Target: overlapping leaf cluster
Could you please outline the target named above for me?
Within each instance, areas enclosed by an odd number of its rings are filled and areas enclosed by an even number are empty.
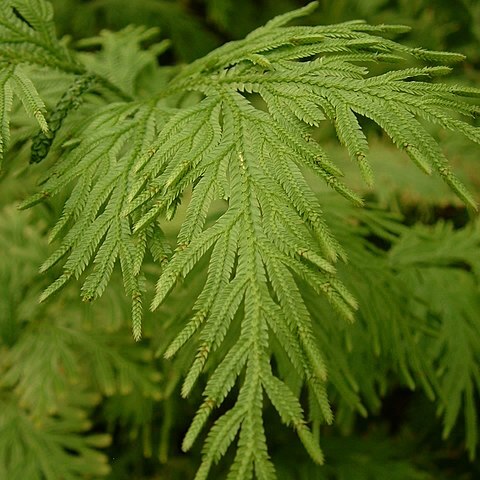
[[[477,374],[480,357],[480,345],[478,341],[480,288],[478,253],[480,246],[479,220],[457,229],[442,221],[433,226],[417,225],[409,228],[401,224],[398,217],[372,208],[360,212],[332,198],[327,199],[336,208],[327,214],[329,223],[348,253],[349,262],[339,267],[339,276],[360,301],[356,324],[344,328],[323,319],[328,315],[327,303],[308,288],[304,289],[307,305],[314,319],[315,331],[331,374],[330,381],[334,388],[338,422],[348,426],[353,410],[365,415],[362,405],[369,411],[379,411],[385,392],[398,382],[412,391],[421,389],[429,400],[435,402],[438,415],[443,417],[443,434],[445,438],[460,424],[464,425],[466,449],[473,460],[478,446],[478,422],[475,406],[480,394],[480,379]],[[381,249],[372,245],[372,237],[389,247]]]
[[[38,307],[38,295],[45,283],[37,274],[37,266],[47,251],[47,243],[44,234],[44,218],[25,212],[19,215],[14,206],[2,206],[0,213],[0,245],[4,254],[0,269],[1,290],[0,301],[0,406],[0,474],[2,478],[17,479],[28,478],[33,480],[63,478],[73,480],[107,475],[111,470],[107,456],[101,451],[110,445],[112,436],[108,431],[92,432],[92,416],[104,396],[114,406],[132,391],[136,391],[138,403],[148,404],[158,401],[161,391],[158,372],[152,361],[152,353],[142,346],[131,344],[129,332],[120,320],[126,316],[121,295],[109,293],[111,298],[88,312],[81,305],[62,300]],[[121,415],[115,412],[109,415],[112,427],[124,422],[129,410],[124,408]],[[133,433],[144,426],[143,418],[137,421],[128,419]]]
[[[303,176],[308,170],[340,195],[361,206],[363,201],[343,183],[341,171],[312,136],[312,128],[332,121],[339,139],[370,185],[374,175],[368,162],[368,140],[361,126],[361,116],[375,121],[424,173],[436,173],[473,209],[476,203],[449,168],[448,161],[423,122],[432,122],[480,143],[480,131],[459,117],[478,114],[478,106],[470,100],[480,92],[472,88],[430,81],[431,77],[447,74],[450,68],[435,65],[392,70],[382,75],[369,75],[367,64],[400,61],[406,56],[440,65],[461,60],[461,55],[405,47],[384,37],[407,30],[401,26],[371,26],[361,22],[311,27],[285,26],[290,22],[312,11],[316,4],[276,18],[239,41],[229,43],[185,67],[154,95],[146,99],[134,88],[135,76],[124,76],[128,84],[105,78],[101,63],[83,63],[54,38],[49,3],[42,0],[9,0],[1,6],[0,59],[5,66],[0,105],[3,111],[1,145],[6,146],[12,85],[28,112],[38,120],[47,139],[49,134],[44,105],[20,64],[30,64],[67,71],[88,85],[91,78],[117,95],[114,101],[83,118],[69,138],[62,137],[60,127],[66,115],[64,98],[50,117],[50,130],[60,130],[52,146],[58,157],[36,195],[22,204],[26,208],[69,187],[72,191],[50,236],[61,244],[42,266],[44,271],[65,258],[59,278],[41,295],[44,300],[73,278],[83,278],[82,299],[89,301],[102,295],[118,262],[121,267],[126,292],[132,301],[133,330],[136,340],[141,336],[142,301],[145,290],[142,265],[147,255],[164,265],[151,306],[155,310],[206,255],[209,259],[205,284],[194,305],[192,317],[164,353],[168,359],[194,337],[199,345],[181,390],[186,397],[213,358],[203,400],[182,445],[188,451],[213,412],[235,388],[237,394],[230,409],[215,421],[206,439],[203,460],[196,478],[204,478],[238,436],[237,452],[228,478],[274,478],[276,472],[269,458],[262,418],[264,401],[269,398],[284,423],[291,425],[314,460],[321,464],[323,456],[298,397],[275,368],[272,344],[276,342],[308,392],[319,418],[328,423],[333,420],[326,392],[327,370],[299,282],[329,301],[337,315],[351,322],[358,304],[337,276],[335,262],[347,256],[323,219],[322,206]],[[172,219],[186,194],[191,194],[172,255],[159,222]],[[119,63],[140,52],[141,32],[129,50],[116,52]],[[213,223],[206,220],[215,200],[225,203],[226,209]],[[76,106],[85,89],[71,87],[67,104]],[[160,49],[153,48],[145,62],[152,66]],[[32,57],[28,54],[31,44],[39,51]],[[48,151],[51,142],[40,142]]]

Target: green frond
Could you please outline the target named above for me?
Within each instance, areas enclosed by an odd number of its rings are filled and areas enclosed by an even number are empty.
[[[283,422],[288,425],[295,426],[299,426],[304,423],[303,414],[303,410],[297,398],[289,388],[280,380],[271,374],[271,372],[265,372],[262,378],[262,382],[265,388],[265,390],[272,403],[279,413]]]
[[[245,413],[243,408],[238,407],[232,409],[217,420],[210,431],[205,443],[204,450],[204,457],[196,475],[197,480],[206,478],[213,463],[218,461],[223,457],[227,450],[234,440],[240,428]]]
[[[55,28],[53,21],[53,10],[50,2],[43,0],[4,0],[0,8],[0,59],[13,64],[19,64],[23,63],[58,68],[72,73],[81,71],[81,67],[75,60],[64,44],[60,43],[56,37]]]
[[[205,163],[209,160],[208,154],[213,152],[218,143],[218,128],[216,124],[218,120],[218,99],[209,99],[172,117],[153,144],[149,147],[140,162],[135,167],[138,181],[134,183],[130,197],[130,204],[124,213],[128,214],[156,198],[160,197],[147,212],[136,222],[136,230],[144,228],[164,210],[173,199],[177,198],[191,183],[203,173]],[[183,129],[187,121],[191,130],[175,135]],[[168,194],[173,195],[170,198],[166,197],[169,188]],[[194,175],[187,175],[190,171]],[[177,180],[182,183],[177,185]],[[221,149],[217,154],[221,154]]]
[[[205,254],[224,232],[230,228],[235,221],[235,216],[226,214],[222,220],[214,226],[209,228],[196,238],[185,248],[181,248],[174,256],[170,263],[168,263],[157,283],[156,293],[152,303],[152,309],[155,309],[165,298],[168,293],[180,278],[184,278],[195,265],[201,257]]]
[[[478,248],[480,244],[479,225],[478,220],[471,227],[454,231],[450,225],[440,223],[433,229],[419,228],[402,238],[391,252],[392,265],[403,265],[405,278],[409,281],[412,275],[419,275],[416,288],[426,304],[432,306],[431,314],[437,321],[434,326],[434,334],[432,342],[432,366],[437,372],[436,392],[439,397],[438,408],[444,419],[444,438],[449,435],[463,411],[466,435],[466,444],[470,457],[474,457],[478,444],[478,420],[472,407],[480,392],[477,371],[480,348],[478,337],[479,324],[478,315],[480,300],[478,293],[478,279],[459,266],[464,265],[478,272]],[[441,302],[446,294],[452,299],[448,302]],[[432,250],[432,243],[437,245]],[[408,269],[413,269],[409,276]],[[425,314],[420,309],[419,314]]]
[[[316,463],[322,465],[324,462],[324,457],[323,453],[311,432],[306,426],[303,425],[298,428],[298,435],[303,445],[310,456]]]
[[[92,300],[100,296],[101,296],[107,285],[119,253],[119,247],[120,237],[116,231],[113,235],[108,235],[98,251],[93,262],[95,267],[93,272],[87,277],[82,287],[82,291],[84,299]]]
[[[79,107],[82,100],[81,96],[91,88],[95,81],[95,76],[89,74],[78,77],[62,96],[54,108],[45,118],[49,128],[48,133],[42,130],[32,139],[31,156],[30,163],[37,163],[41,161],[47,156],[56,134],[61,127],[67,115]]]
[[[68,338],[62,330],[54,326],[47,331],[42,330],[32,335],[25,335],[8,353],[8,357],[4,361],[12,366],[3,375],[2,386],[14,387],[21,405],[28,406],[38,416],[55,414],[62,409],[61,396],[72,387],[68,379],[80,375],[80,370],[75,358],[75,354],[68,342]],[[44,378],[41,395],[39,395],[37,378]],[[63,376],[57,375],[59,370],[63,371],[67,374]]]
[[[31,28],[45,39],[45,41],[49,41],[51,45],[55,45],[56,39],[55,28],[53,22],[53,9],[51,3],[40,0],[12,0],[10,3],[28,23]]]
[[[258,29],[250,34],[250,36],[254,37],[262,33],[267,30],[277,28],[285,25],[301,17],[310,15],[318,6],[318,1],[313,1],[304,7],[278,16],[268,22],[267,22],[265,26]]]
[[[248,342],[241,338],[224,358],[210,378],[205,388],[204,394],[207,399],[215,404],[220,405],[234,385],[236,380],[245,366],[248,356],[248,351],[251,346]]]
[[[238,401],[247,403],[247,407],[241,427],[239,437],[236,455],[231,468],[227,477],[229,479],[252,479],[254,471],[257,478],[266,479],[275,479],[275,471],[270,459],[267,451],[265,433],[262,420],[261,404],[263,395],[262,389],[258,377],[260,372],[255,370],[261,366],[253,359],[247,368],[245,384],[240,391]]]
[[[158,277],[150,309],[157,310],[184,281],[187,288],[198,264],[207,266],[178,321],[177,335],[159,349],[169,359],[189,343],[191,356],[182,361],[180,371],[185,373],[181,396],[189,395],[203,373],[207,376],[202,402],[181,447],[188,451],[215,411],[232,395],[229,409],[214,420],[206,438],[197,479],[204,479],[236,440],[236,452],[227,479],[275,479],[275,470],[268,453],[263,417],[265,394],[285,424],[291,425],[316,464],[324,461],[316,436],[318,425],[334,421],[326,387],[333,385],[341,413],[378,408],[380,389],[387,389],[387,369],[391,367],[409,389],[419,384],[429,396],[439,395],[447,435],[456,422],[463,404],[467,422],[476,422],[474,407],[479,377],[472,372],[477,358],[477,325],[470,311],[462,311],[463,325],[455,337],[451,312],[425,312],[416,292],[407,303],[413,314],[404,321],[398,313],[406,299],[399,293],[401,280],[408,284],[409,269],[393,268],[402,228],[380,215],[351,213],[365,203],[318,140],[318,128],[330,121],[350,158],[356,162],[366,183],[371,186],[375,172],[367,160],[370,140],[359,116],[372,120],[425,173],[436,172],[469,206],[475,207],[475,200],[452,172],[447,159],[426,123],[433,123],[480,143],[479,129],[458,118],[479,113],[471,99],[479,94],[475,88],[439,83],[434,79],[451,71],[442,64],[460,61],[461,55],[404,46],[382,36],[406,31],[405,26],[371,26],[359,21],[327,26],[286,26],[290,22],[310,13],[317,3],[276,18],[243,39],[226,44],[186,66],[168,71],[158,69],[157,56],[167,45],[163,43],[144,49],[141,42],[152,41],[158,31],[132,26],[117,34],[106,32],[79,45],[101,50],[74,55],[55,39],[50,5],[42,0],[7,0],[0,8],[0,62],[7,67],[0,73],[1,154],[7,150],[12,91],[42,129],[33,139],[32,161],[53,160],[37,192],[20,206],[26,208],[66,190],[67,199],[49,238],[56,248],[40,269],[44,272],[63,260],[59,275],[40,297],[43,301],[74,278],[81,280],[81,297],[88,302],[103,295],[118,266],[130,302],[134,340],[140,340],[146,279],[153,271]],[[83,352],[101,392],[109,396],[138,389],[151,399],[159,396],[158,390],[102,339],[85,334],[68,339]],[[63,94],[43,101],[23,64],[60,70],[76,77]],[[423,323],[421,327],[435,332],[433,363],[422,361],[413,322],[433,315],[439,318],[437,330]],[[365,65],[409,58],[442,65],[394,69],[377,75]],[[365,245],[370,234],[394,245],[388,255]],[[320,183],[348,201],[348,208],[315,193]],[[391,366],[365,379],[364,371],[374,364],[372,351]],[[308,396],[314,435],[307,424],[299,396],[303,386]],[[383,271],[392,285],[370,294],[374,276]],[[52,345],[51,358],[69,364],[68,354]],[[77,125],[71,125],[68,115],[84,101]],[[477,435],[467,428],[468,449],[475,451]],[[343,325],[338,317],[351,323],[360,304],[360,326]],[[349,244],[351,224],[359,243],[356,248]],[[459,360],[462,347],[470,352],[465,366]],[[396,303],[389,305],[387,292],[397,291]],[[10,382],[22,383],[18,372],[12,369]],[[352,375],[347,352],[358,362]],[[350,336],[356,336],[359,351],[352,351]],[[427,379],[439,364],[442,368],[434,380]],[[272,358],[284,364],[275,370]],[[353,268],[338,261],[349,258]],[[44,103],[55,105],[48,114]]]
[[[231,229],[223,236],[219,240],[214,247],[208,269],[206,282],[202,291],[195,303],[194,310],[198,312],[197,314],[205,315],[210,312],[216,300],[217,294],[220,288],[226,286],[229,282],[233,270],[238,248],[238,243],[241,233],[239,224],[235,223]]]
[[[159,29],[131,25],[118,32],[103,30],[98,37],[84,39],[78,42],[78,47],[83,48],[101,47],[101,51],[94,55],[86,53],[80,55],[87,68],[103,80],[104,86],[113,93],[123,99],[130,99],[135,96],[139,89],[139,85],[146,70],[153,67],[156,63],[157,56],[163,53],[171,45],[168,40],[152,44],[148,49],[142,48],[142,43],[147,42],[151,43],[158,35]],[[120,67],[126,64],[130,65],[128,69]]]
[[[172,249],[164,232],[157,223],[153,223],[152,226],[150,235],[147,235],[147,245],[152,256],[155,261],[162,265],[169,259],[172,253]]]
[[[35,87],[31,81],[18,65],[15,69],[11,78],[13,90],[20,99],[27,113],[37,121],[42,131],[45,135],[49,135],[50,131],[45,118],[46,108]]]
[[[102,478],[110,473],[108,457],[101,451],[110,445],[111,435],[103,431],[93,433],[92,413],[99,407],[102,394],[125,398],[133,393],[152,402],[161,396],[158,373],[152,363],[152,352],[143,345],[133,345],[128,330],[123,328],[124,306],[121,295],[110,290],[110,299],[87,307],[72,301],[72,291],[65,291],[65,296],[44,306],[38,306],[38,294],[46,282],[36,274],[39,261],[47,245],[44,226],[46,215],[15,211],[14,204],[0,209],[0,243],[5,255],[0,267],[2,294],[0,298],[0,340],[2,351],[0,366],[2,377],[0,384],[1,409],[0,422],[0,474],[2,478],[39,480],[59,478],[79,480],[89,477]],[[111,425],[123,423],[130,412],[124,407],[122,419],[114,419],[110,412],[105,417]],[[109,411],[109,407],[103,399],[103,406]]]
[[[305,423],[302,408],[297,398],[285,384],[277,378],[268,373],[262,379],[266,392],[272,403],[279,413],[284,423],[294,426],[304,447],[316,463],[323,464],[324,458],[321,450]]]
[[[335,122],[337,133],[342,144],[345,145],[351,158],[358,163],[360,170],[365,181],[370,187],[373,183],[373,174],[370,165],[366,159],[368,150],[368,143],[355,115],[350,108],[344,105],[336,107],[336,113]]]
[[[274,335],[271,336],[272,344],[276,338],[282,349],[277,350],[272,346],[272,355],[279,363],[286,356],[290,362],[285,362],[286,367],[291,371],[292,366],[294,368],[295,376],[301,381],[303,381],[306,373],[305,368],[307,361],[304,354],[295,331],[294,326],[288,324],[287,320],[278,306],[274,304],[265,309],[265,314],[268,325]]]
[[[463,61],[466,57],[462,54],[453,52],[448,52],[430,51],[425,49],[419,48],[412,48],[409,52],[418,58],[429,61],[440,62],[449,64]]]
[[[7,150],[8,150],[10,138],[10,112],[12,108],[13,98],[13,94],[11,86],[9,84],[9,80],[12,74],[12,69],[5,69],[0,72],[0,109],[1,115],[0,124],[0,169],[1,169],[4,157]]]
[[[167,349],[164,354],[164,356],[167,360],[171,358],[185,345],[201,326],[205,319],[206,315],[200,312],[195,315],[182,330],[169,345]]]
[[[64,161],[54,166],[54,171],[44,185],[42,196],[50,196],[67,185],[73,180],[80,177],[64,207],[61,217],[51,233],[51,240],[64,233],[62,243],[42,266],[42,271],[47,270],[63,257],[69,255],[63,267],[64,274],[41,295],[43,300],[53,293],[73,277],[79,278],[92,262],[93,270],[86,278],[82,290],[83,300],[90,301],[102,295],[112,274],[115,263],[119,260],[124,277],[125,290],[132,300],[132,314],[136,339],[140,337],[141,307],[143,289],[140,279],[140,270],[148,239],[143,235],[133,241],[130,222],[122,213],[125,208],[127,188],[131,184],[130,173],[132,165],[144,143],[152,141],[156,130],[152,126],[152,109],[148,105],[144,107],[117,105],[116,109],[106,108],[103,125],[100,129],[95,121],[85,127],[81,141],[68,152]],[[88,177],[80,176],[88,170]],[[37,201],[38,195],[32,200]]]
[[[245,279],[236,277],[233,281],[223,287],[221,293],[216,295],[218,300],[213,304],[212,310],[206,321],[200,336],[200,345],[198,348],[197,355],[185,379],[182,389],[182,395],[186,397],[190,391],[202,370],[210,353],[216,349],[223,341],[235,314],[238,310],[242,301],[246,286]],[[216,369],[221,369],[219,365]]]
[[[87,475],[101,477],[106,476],[110,471],[106,456],[95,449],[96,444],[103,446],[109,443],[109,437],[82,435],[89,428],[89,424],[82,416],[82,410],[76,408],[77,418],[63,414],[38,418],[33,417],[20,409],[16,404],[2,402],[2,423],[0,441],[0,468],[8,475],[16,470],[15,477],[9,478],[28,478],[34,480],[59,477],[67,478],[72,480],[81,478]],[[73,452],[73,456],[68,452]]]
[[[138,360],[145,356],[145,352],[140,345],[128,343],[121,346],[114,344],[115,335],[107,336],[93,332],[69,331],[70,340],[79,351],[91,372],[92,380],[97,383],[100,391],[109,396],[117,394],[125,395],[134,391],[140,392],[147,397],[157,399],[160,393],[155,377],[152,373],[152,367],[148,363],[149,358],[145,358],[138,366]],[[122,341],[117,335],[117,342]]]

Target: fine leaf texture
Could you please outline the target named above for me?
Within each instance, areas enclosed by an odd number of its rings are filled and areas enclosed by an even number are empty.
[[[345,251],[331,232],[322,214],[330,205],[321,203],[304,177],[305,171],[359,207],[364,201],[342,181],[343,173],[314,138],[312,128],[330,120],[341,142],[369,185],[375,177],[368,161],[368,139],[362,128],[362,116],[374,121],[423,172],[438,174],[470,208],[476,209],[475,200],[450,169],[443,152],[424,122],[432,122],[480,144],[480,131],[461,118],[479,113],[471,99],[480,95],[480,90],[431,80],[450,71],[443,64],[463,60],[461,55],[407,47],[385,37],[408,30],[401,26],[371,26],[359,21],[327,26],[286,26],[290,22],[312,11],[316,3],[274,19],[239,41],[231,42],[183,68],[151,97],[145,97],[131,75],[108,79],[100,62],[84,61],[55,39],[48,1],[6,1],[1,6],[0,61],[8,65],[9,77],[0,81],[1,132],[0,145],[4,151],[8,141],[8,116],[12,89],[43,130],[41,156],[35,148],[33,162],[46,155],[58,156],[37,193],[22,204],[25,208],[68,189],[69,196],[50,238],[59,240],[57,248],[42,266],[43,272],[62,260],[62,273],[42,294],[43,301],[74,278],[82,280],[82,298],[88,302],[102,296],[117,263],[121,268],[125,290],[132,303],[133,336],[141,338],[142,302],[145,290],[142,265],[147,254],[164,261],[169,252],[161,227],[175,216],[183,198],[190,196],[172,256],[164,264],[150,308],[156,310],[204,257],[209,260],[205,284],[194,305],[193,314],[166,351],[165,357],[173,357],[186,343],[195,340],[197,349],[182,386],[182,395],[187,397],[207,369],[208,375],[201,404],[184,440],[183,449],[187,451],[228,395],[235,396],[230,408],[211,424],[196,479],[204,479],[234,441],[238,447],[227,479],[275,479],[275,469],[268,454],[262,409],[268,398],[284,423],[291,426],[314,461],[322,464],[323,455],[294,388],[278,373],[272,362],[272,344],[276,342],[308,393],[316,419],[329,424],[334,419],[327,396],[327,368],[300,283],[328,301],[339,320],[353,321],[357,303],[337,274],[339,260],[346,260]],[[45,106],[21,64],[59,69],[74,76],[73,85],[51,115],[45,116]],[[84,116],[69,139],[60,135],[63,119],[91,86],[92,78],[116,96],[115,100]],[[142,51],[139,46],[146,33],[140,29],[127,32],[124,57],[109,44],[110,37],[93,41],[103,45],[102,59],[128,61],[138,53],[136,67],[140,72],[163,47]],[[372,75],[366,67],[404,58],[434,63]],[[226,207],[214,221],[208,219],[216,201]],[[60,130],[53,144],[44,139]],[[446,432],[456,416],[448,413]]]

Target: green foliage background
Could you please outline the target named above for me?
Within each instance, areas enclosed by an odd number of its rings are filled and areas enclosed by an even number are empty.
[[[319,434],[327,464],[318,467],[310,460],[293,431],[282,425],[267,402],[264,414],[269,447],[279,479],[363,480],[480,479],[478,454],[478,417],[480,378],[480,223],[441,181],[421,176],[403,154],[392,147],[374,124],[364,125],[371,145],[370,159],[376,175],[375,188],[368,188],[336,138],[333,126],[315,130],[315,135],[346,173],[346,184],[367,199],[367,208],[360,210],[310,180],[325,211],[327,223],[348,254],[349,263],[339,266],[339,276],[360,303],[354,324],[322,321],[332,310],[305,282],[302,289],[329,372],[328,394],[336,417],[332,426],[320,425],[321,416],[293,374],[279,347],[274,367],[306,402],[314,436]],[[62,273],[60,267],[41,275],[37,269],[53,251],[47,236],[59,217],[68,194],[63,193],[28,211],[18,211],[17,205],[34,192],[48,165],[29,165],[30,139],[39,128],[13,103],[11,145],[0,179],[0,478],[18,480],[107,478],[143,480],[193,478],[202,458],[199,444],[186,454],[181,451],[182,440],[201,400],[202,388],[196,385],[187,399],[181,399],[182,383],[196,349],[191,344],[180,357],[165,361],[163,354],[190,314],[192,305],[206,277],[207,260],[202,260],[156,312],[144,314],[142,342],[132,341],[129,302],[125,299],[120,272],[115,270],[102,298],[92,303],[79,301],[80,282],[72,282],[46,303],[38,304],[40,293]],[[125,92],[147,96],[159,93],[180,63],[193,61],[226,41],[241,38],[277,14],[302,6],[304,2],[263,0],[220,0],[53,0],[58,35],[68,35],[92,70],[109,74],[119,58],[132,66],[117,80]],[[400,37],[403,43],[438,50],[458,51],[468,56],[448,81],[478,86],[480,67],[480,4],[475,1],[410,0],[324,1],[307,22],[326,25],[361,17],[369,22],[412,25],[413,31]],[[431,127],[456,171],[476,199],[480,201],[479,146]],[[71,81],[62,73],[32,72],[48,110],[52,109]],[[166,257],[174,243],[184,211],[181,204],[176,218],[164,224]],[[144,287],[152,295],[161,264],[147,258]],[[215,466],[211,478],[225,478],[229,461]],[[138,47],[128,59],[121,56],[140,38],[147,50]],[[69,117],[64,140],[68,141],[77,113]],[[220,202],[210,213],[210,220],[218,217],[225,207]],[[132,27],[128,24],[160,27],[160,33]],[[102,101],[94,97],[84,109],[100,107]],[[156,59],[172,68],[156,70]],[[235,400],[229,395],[226,410]],[[225,455],[233,461],[232,448]],[[169,38],[172,45],[157,42]]]

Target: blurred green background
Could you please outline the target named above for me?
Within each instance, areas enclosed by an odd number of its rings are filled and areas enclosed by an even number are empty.
[[[291,430],[280,425],[267,404],[265,415],[270,448],[280,479],[384,480],[435,479],[474,480],[480,478],[480,463],[476,455],[480,382],[480,224],[439,180],[423,176],[373,127],[369,129],[372,163],[377,179],[373,191],[366,188],[335,137],[332,127],[324,126],[315,134],[347,174],[348,182],[368,200],[368,210],[359,212],[315,185],[330,224],[350,255],[350,264],[340,269],[346,283],[362,302],[357,324],[328,331],[322,326],[321,315],[331,315],[324,302],[305,290],[330,370],[331,398],[337,418],[335,425],[322,429],[320,434],[327,461],[326,467],[314,467]],[[136,345],[131,337],[129,308],[118,277],[98,302],[86,305],[79,300],[79,284],[72,284],[46,304],[38,305],[38,295],[56,273],[39,276],[38,267],[54,248],[48,245],[48,231],[60,214],[65,197],[52,199],[28,212],[16,211],[16,203],[35,190],[35,184],[45,171],[45,165],[28,166],[29,140],[36,128],[18,112],[13,117],[12,148],[0,177],[0,480],[73,479],[149,480],[193,478],[201,454],[199,444],[187,456],[179,447],[200,399],[200,388],[188,400],[180,400],[179,383],[194,349],[189,346],[175,361],[163,361],[161,355],[188,315],[204,277],[204,261],[156,314],[146,313],[144,340]],[[75,47],[81,39],[97,36],[103,29],[118,31],[130,24],[160,27],[158,39],[169,38],[172,46],[158,58],[161,65],[172,66],[191,61],[227,41],[240,38],[275,15],[306,4],[295,0],[53,0],[57,29]],[[447,81],[478,85],[480,78],[480,2],[476,0],[324,0],[308,22],[326,24],[361,18],[371,23],[407,24],[413,29],[399,41],[431,49],[458,51],[468,56]],[[432,129],[462,179],[480,201],[479,148],[460,138]],[[37,86],[52,107],[68,82],[60,76],[39,74]],[[368,412],[367,419],[352,409],[346,399],[351,391],[360,396]],[[146,267],[148,289],[152,288],[161,267],[151,262]],[[164,225],[173,244],[179,219]],[[221,464],[211,478],[225,478],[225,470]],[[141,88],[155,90],[146,79]],[[424,379],[430,377],[436,394]]]

